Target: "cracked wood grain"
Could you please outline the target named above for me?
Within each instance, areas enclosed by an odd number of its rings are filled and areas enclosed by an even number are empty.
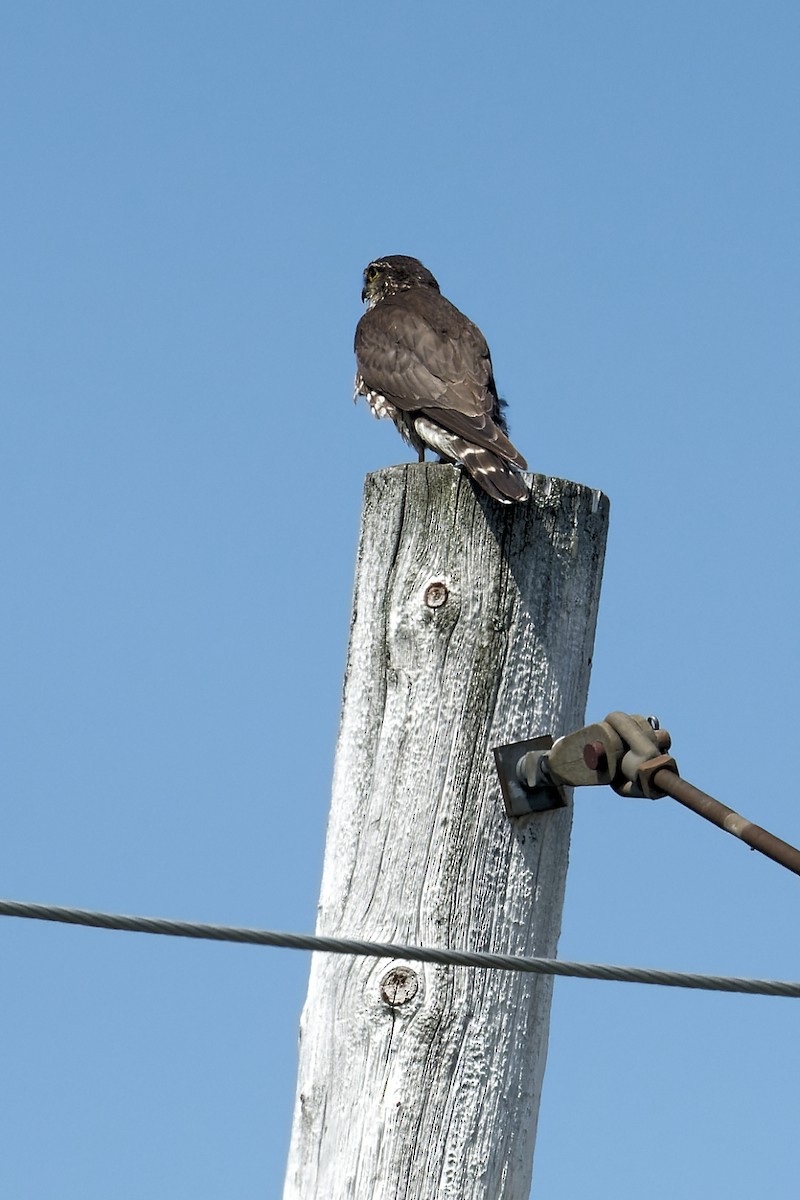
[[[608,518],[608,501],[600,493],[575,483],[533,475],[530,502],[503,508],[477,492],[459,470],[446,464],[417,464],[380,470],[367,478],[357,562],[352,624],[317,928],[323,934],[518,954],[555,956],[560,928],[572,807],[509,823],[504,811],[490,748],[545,732],[558,736],[583,724]],[[302,1020],[296,1110],[283,1200],[528,1200],[540,1087],[545,1063],[552,978],[403,963],[407,1003],[388,1004],[383,982],[396,963],[316,954]]]

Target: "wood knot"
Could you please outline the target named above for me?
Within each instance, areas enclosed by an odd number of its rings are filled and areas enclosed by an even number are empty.
[[[426,588],[424,594],[424,603],[430,608],[438,608],[444,605],[448,598],[449,593],[444,581],[437,580],[430,583]]]
[[[381,1000],[392,1008],[401,1006],[412,1000],[419,990],[419,982],[417,974],[412,968],[405,966],[398,966],[390,969],[381,980],[380,987]]]

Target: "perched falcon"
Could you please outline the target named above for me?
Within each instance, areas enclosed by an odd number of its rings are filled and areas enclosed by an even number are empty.
[[[494,381],[489,348],[480,330],[441,294],[436,278],[414,257],[395,255],[372,261],[365,270],[362,297],[368,306],[357,327],[354,344],[357,362],[355,398],[364,394],[375,416],[391,418],[401,434],[423,460],[428,447],[445,459],[461,464],[487,494],[503,503],[527,500],[528,490],[518,471],[528,465],[507,437],[507,426]]]

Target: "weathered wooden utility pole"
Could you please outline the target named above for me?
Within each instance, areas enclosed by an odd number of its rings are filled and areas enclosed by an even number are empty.
[[[504,811],[490,748],[541,733],[565,734],[583,723],[608,517],[608,502],[600,493],[573,483],[534,475],[530,502],[505,508],[479,494],[457,469],[443,464],[418,464],[381,470],[367,478],[343,704],[317,931],[328,935],[525,955],[554,956],[560,928],[571,816],[569,808],[510,822]],[[538,1102],[545,1061],[552,980],[543,976],[316,954],[302,1022],[297,1100],[284,1200],[528,1200]]]

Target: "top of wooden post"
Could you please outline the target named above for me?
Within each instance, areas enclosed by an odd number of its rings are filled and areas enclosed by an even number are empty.
[[[490,748],[536,735],[565,733],[583,724],[609,506],[602,493],[568,481],[532,475],[530,500],[504,506],[478,490],[464,473],[451,465],[420,463],[382,469],[366,477],[348,658],[318,921],[321,934],[526,955],[554,956],[560,928],[572,808],[509,821],[504,809]],[[524,1200],[528,1196],[539,1091],[544,1067],[552,978],[315,954],[304,1015],[296,1115],[284,1200],[486,1200]]]

